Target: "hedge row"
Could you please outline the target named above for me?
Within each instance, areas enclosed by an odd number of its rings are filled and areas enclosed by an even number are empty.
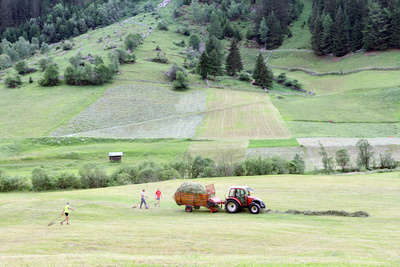
[[[81,189],[107,187],[112,186],[153,182],[175,179],[189,179],[205,177],[253,176],[257,175],[280,174],[299,174],[304,173],[305,167],[303,159],[297,154],[293,160],[287,160],[276,156],[269,158],[248,158],[242,161],[236,162],[215,162],[209,158],[204,158],[200,156],[193,158],[188,154],[182,160],[178,160],[172,163],[164,164],[159,164],[149,161],[129,166],[122,167],[110,175],[107,175],[106,171],[93,164],[86,164],[79,170],[78,175],[68,172],[52,173],[42,168],[37,168],[33,169],[30,177],[10,177],[0,170],[0,192],[19,191],[27,191],[31,190],[38,191],[71,189]]]

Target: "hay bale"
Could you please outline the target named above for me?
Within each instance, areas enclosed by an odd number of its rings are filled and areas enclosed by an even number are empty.
[[[176,192],[186,193],[203,194],[207,194],[207,192],[205,188],[201,184],[192,182],[183,182],[181,186],[177,188]]]

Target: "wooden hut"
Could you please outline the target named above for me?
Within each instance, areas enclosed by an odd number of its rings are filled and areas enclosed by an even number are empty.
[[[109,160],[112,161],[121,161],[122,155],[123,157],[123,152],[109,152]]]

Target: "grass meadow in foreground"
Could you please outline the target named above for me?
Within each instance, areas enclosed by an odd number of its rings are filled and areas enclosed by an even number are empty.
[[[182,207],[178,207],[171,197],[183,180],[90,190],[48,192],[44,193],[0,193],[0,265],[14,266],[95,265],[99,266],[122,265],[209,265],[218,266],[295,265],[376,265],[395,266],[399,264],[400,226],[399,173],[383,174],[342,176],[274,176],[258,177],[198,179],[201,184],[215,183],[218,197],[223,198],[231,185],[247,185],[255,189],[254,195],[263,199],[268,208],[275,210],[345,210],[350,212],[365,210],[372,216],[367,218],[273,214],[252,215],[247,211],[237,214],[218,212],[214,214],[203,208],[187,214]],[[150,209],[131,209],[132,205],[139,202],[140,191],[144,188],[152,201],[156,188],[161,188],[163,195],[161,208],[151,205]],[[67,201],[75,211],[71,212],[70,225],[61,226],[59,221],[51,227],[46,225],[59,216]]]

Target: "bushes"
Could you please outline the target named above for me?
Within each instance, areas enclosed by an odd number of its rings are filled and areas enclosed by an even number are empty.
[[[106,187],[108,186],[109,178],[104,170],[97,167],[96,165],[92,164],[86,164],[79,170],[80,180],[81,180],[82,188],[97,188]]]
[[[56,66],[52,65],[49,65],[46,69],[44,73],[43,78],[38,81],[38,82],[40,85],[41,86],[55,86],[60,84],[59,75],[59,73]]]
[[[16,70],[18,74],[23,75],[37,71],[35,70],[37,69],[29,68],[28,66],[26,62],[27,61],[19,61],[15,66],[15,70]]]
[[[7,87],[10,88],[15,88],[19,86],[20,85],[22,85],[22,81],[21,80],[20,75],[17,75],[13,77],[7,77],[4,82]]]
[[[167,31],[168,29],[167,23],[166,23],[162,21],[160,21],[157,26],[158,31],[159,30],[162,30]]]
[[[0,192],[22,191],[29,190],[30,186],[26,179],[22,177],[17,177],[19,176],[12,177],[5,174],[3,170],[0,169]]]

